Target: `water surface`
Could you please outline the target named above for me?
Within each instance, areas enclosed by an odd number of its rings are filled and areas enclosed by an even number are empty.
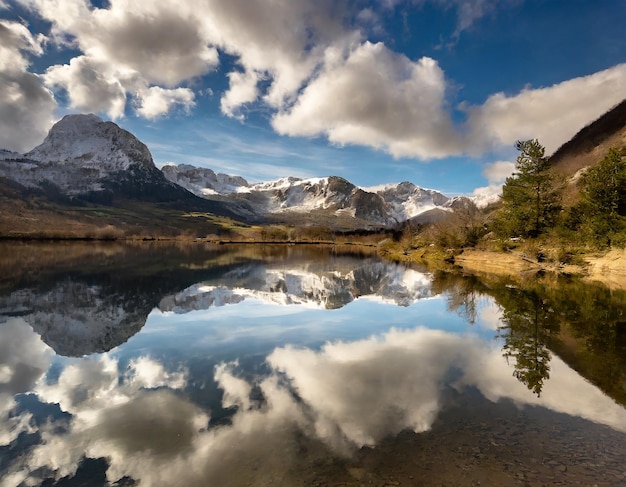
[[[218,246],[6,244],[0,250],[0,485],[595,485],[626,485],[626,297],[623,292],[547,276],[531,276],[523,283],[477,278],[384,262],[373,255],[349,253],[345,249],[296,246]]]

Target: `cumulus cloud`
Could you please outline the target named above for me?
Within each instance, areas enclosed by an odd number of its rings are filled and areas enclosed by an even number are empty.
[[[247,103],[253,102],[259,97],[259,91],[257,87],[258,77],[256,73],[252,72],[234,72],[229,73],[229,88],[222,98],[220,105],[222,113],[228,116],[243,119],[242,115],[236,113],[236,109]]]
[[[511,176],[515,168],[515,163],[508,161],[496,161],[485,165],[482,173],[488,182],[488,186],[480,187],[474,190],[472,195],[476,202],[477,206],[482,207],[498,200],[502,192],[502,187],[507,177]]]
[[[56,104],[50,92],[45,88],[39,76],[28,72],[30,55],[39,56],[43,54],[43,44],[46,39],[42,36],[33,36],[23,24],[0,19],[0,83],[3,88],[0,92],[0,148],[22,152],[28,150],[42,140],[53,121]]]
[[[53,353],[50,348],[45,345],[40,338],[22,318],[12,318],[0,324],[0,446],[8,445],[22,432],[32,430],[29,414],[17,415],[11,414],[16,404],[14,398],[16,394],[25,393],[30,391],[47,370],[51,362]]]
[[[626,98],[626,64],[620,64],[612,68],[589,75],[565,81],[549,87],[533,89],[527,88],[517,94],[508,96],[501,92],[490,96],[482,105],[465,107],[468,116],[469,136],[468,143],[473,151],[502,146],[511,146],[516,140],[523,139],[538,138],[545,147],[548,154],[553,152],[586,125],[600,116]]]
[[[60,87],[66,90],[69,96],[70,107],[78,110],[105,113],[113,119],[121,118],[124,114],[126,103],[126,90],[117,77],[114,69],[87,56],[80,56],[72,59],[69,64],[52,66],[47,71],[44,77],[46,85],[52,88]]]
[[[138,115],[152,120],[178,108],[188,112],[195,106],[194,78],[211,75],[220,66],[219,52],[229,55],[228,87],[221,93],[220,108],[223,115],[243,120],[247,104],[262,103],[270,110],[272,126],[278,133],[291,136],[324,137],[336,145],[357,144],[388,152],[395,157],[432,159],[464,154],[474,155],[511,146],[518,139],[538,137],[550,152],[626,96],[626,64],[547,87],[529,88],[513,94],[495,93],[482,104],[450,106],[449,83],[437,61],[430,58],[410,59],[381,44],[368,43],[365,35],[378,29],[381,9],[392,8],[404,2],[390,0],[363,8],[362,4],[336,1],[278,0],[270,3],[259,0],[160,0],[156,2],[132,2],[112,0],[99,9],[86,0],[19,0],[52,24],[49,38],[59,46],[76,48],[81,54],[65,65],[51,66],[42,77],[49,88],[66,90],[72,108],[105,113],[112,118],[121,118],[130,99]],[[5,110],[3,120],[17,120],[16,139],[8,126],[6,140],[14,141],[33,133],[35,123],[46,126],[55,102],[38,77],[27,72],[25,55],[41,55],[42,39],[31,35],[27,28],[12,24],[9,47],[0,53],[20,69],[3,83],[10,88],[3,94],[13,111]],[[502,5],[494,0],[412,0],[412,4],[430,3],[457,11],[457,24],[453,39]],[[467,123],[454,122],[453,109],[466,114]]]
[[[187,88],[166,89],[154,86],[145,90],[141,90],[137,96],[138,100],[137,113],[145,118],[152,119],[165,115],[171,111],[173,106],[177,105],[182,107],[184,111],[189,112],[195,105],[195,94]]]
[[[115,66],[116,72],[112,77],[110,73],[97,85],[102,89],[105,84],[120,83],[128,93],[134,93],[136,84],[172,88],[214,70],[219,64],[218,48],[231,55],[241,68],[230,73],[230,87],[223,95],[222,111],[229,116],[241,117],[237,110],[244,104],[255,101],[263,94],[255,86],[255,79],[266,74],[270,81],[263,97],[268,104],[278,107],[295,95],[305,81],[319,65],[326,47],[337,42],[349,43],[361,34],[344,27],[344,15],[341,5],[329,0],[313,3],[304,0],[292,1],[283,0],[270,3],[259,1],[179,0],[162,0],[150,3],[112,0],[106,8],[96,8],[84,0],[19,0],[52,23],[51,38],[59,45],[77,47],[88,60],[89,65]],[[64,87],[79,107],[87,104],[83,96],[79,106],[80,94],[72,95],[73,91],[88,91],[87,86],[80,88],[77,83],[81,78],[75,74],[73,83],[53,83]],[[105,102],[94,97],[89,100],[95,110]],[[140,108],[138,113],[143,116],[154,117],[154,111]]]
[[[446,85],[443,72],[434,59],[423,58],[415,62],[391,51],[382,43],[373,44],[366,41],[352,52],[345,61],[341,58],[328,60],[320,75],[312,80],[292,107],[277,114],[273,120],[273,126],[280,134],[308,136],[326,135],[331,142],[338,144],[357,144],[387,150],[394,156],[408,156],[424,158],[441,157],[461,148],[453,148],[459,142],[450,119],[444,108]]]

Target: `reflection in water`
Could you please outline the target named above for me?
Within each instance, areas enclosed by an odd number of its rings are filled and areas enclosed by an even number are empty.
[[[522,289],[504,281],[485,284],[475,279],[443,273],[435,276],[369,258],[311,253],[303,249],[268,250],[259,255],[211,249],[148,268],[145,259],[139,268],[122,259],[100,273],[55,273],[38,283],[26,280],[6,290],[0,308],[7,318],[0,326],[0,486],[52,484],[52,479],[77,486],[82,475],[120,485],[313,485],[329,481],[385,485],[402,473],[405,483],[461,484],[480,481],[504,484],[535,480],[541,483],[556,474],[565,482],[618,484],[623,474],[626,409],[601,391],[619,400],[624,387],[624,296],[588,286],[575,291],[573,281],[559,286],[542,279]],[[268,325],[276,326],[276,314],[259,312],[280,304],[292,304],[291,324],[330,320],[332,327],[308,327],[259,355],[254,344],[268,339]],[[215,327],[241,345],[225,351],[207,342],[202,328]],[[353,324],[362,310],[384,321],[376,331]],[[173,325],[166,329],[145,317],[156,305]],[[186,331],[193,334],[194,346],[172,352],[180,346],[174,337]],[[249,322],[247,342],[235,333],[232,322]],[[340,339],[342,328],[355,327],[357,335]],[[93,354],[83,358],[63,358],[54,352],[77,356]],[[186,319],[201,320],[196,329]],[[448,476],[459,465],[457,477]],[[446,315],[446,307],[459,313]]]
[[[223,364],[216,368],[214,378],[224,391],[223,406],[238,408],[229,424],[209,428],[209,413],[179,393],[188,383],[187,371],[166,372],[160,363],[142,356],[124,368],[111,356],[85,360],[65,367],[57,379],[45,378],[33,390],[41,402],[59,405],[72,418],[61,434],[54,422],[39,427],[40,443],[12,465],[10,475],[15,485],[28,478],[37,482],[42,471],[57,478],[74,475],[85,454],[92,458],[107,458],[107,478],[111,483],[126,477],[141,479],[144,485],[240,485],[251,480],[270,479],[280,472],[298,467],[300,451],[324,451],[344,455],[363,445],[374,446],[384,438],[408,429],[418,432],[429,431],[440,412],[448,407],[446,389],[461,392],[475,388],[491,401],[509,399],[518,404],[531,404],[587,419],[626,432],[626,412],[559,360],[553,361],[553,378],[545,385],[542,399],[528,394],[503,365],[499,348],[477,338],[422,328],[402,332],[393,330],[384,335],[348,343],[339,342],[326,345],[319,351],[286,347],[276,349],[267,359],[271,370],[249,383],[239,377],[237,364]],[[261,394],[252,394],[255,387]]]
[[[360,297],[371,296],[405,307],[431,295],[430,278],[427,274],[373,258],[365,259],[349,255],[336,255],[329,259],[315,259],[317,253],[304,249],[283,248],[288,253],[272,254],[265,260],[225,259],[225,250],[209,252],[210,259],[197,266],[127,268],[125,259],[116,267],[86,275],[81,274],[66,276],[61,272],[45,282],[26,283],[0,299],[0,315],[18,315],[24,318],[59,355],[80,356],[108,351],[125,342],[143,327],[150,312],[157,306],[160,310],[181,313],[229,304],[236,304],[250,298],[273,304],[299,304],[331,309],[340,308]],[[148,266],[143,258],[139,264]]]
[[[544,383],[550,376],[550,368],[551,354],[548,348],[548,342],[550,335],[558,331],[559,325],[554,316],[554,311],[545,300],[533,291],[514,290],[508,297],[512,299],[503,304],[504,308],[500,331],[505,341],[503,350],[506,357],[513,357],[515,366],[514,376],[539,396],[542,390]]]
[[[490,296],[500,309],[495,327],[504,341],[503,352],[511,361],[515,368],[514,375],[536,394],[541,394],[543,384],[550,376],[550,360],[553,353],[565,358],[572,366],[622,404],[626,404],[626,290],[614,290],[568,278],[548,276],[539,276],[521,286],[507,278],[492,278],[488,285],[475,278],[440,272],[433,281],[433,291],[447,293],[449,309],[459,312],[470,322],[475,319],[475,309],[480,296]]]

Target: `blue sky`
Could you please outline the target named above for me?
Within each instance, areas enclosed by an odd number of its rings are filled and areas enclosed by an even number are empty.
[[[0,139],[0,147],[23,152],[40,143],[53,122],[68,113],[93,112],[130,130],[149,146],[156,163],[189,163],[259,181],[290,175],[305,177],[340,175],[363,187],[406,180],[452,195],[497,192],[515,160],[514,141],[537,136],[550,153],[586,125],[626,97],[626,4],[625,0],[156,0],[148,2],[67,0],[0,0]]]

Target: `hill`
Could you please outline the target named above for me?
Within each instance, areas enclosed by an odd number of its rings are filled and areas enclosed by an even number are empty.
[[[550,158],[554,170],[567,177],[571,177],[582,168],[594,165],[604,158],[610,147],[626,148],[626,99],[596,120],[583,128],[570,140],[561,146]]]

